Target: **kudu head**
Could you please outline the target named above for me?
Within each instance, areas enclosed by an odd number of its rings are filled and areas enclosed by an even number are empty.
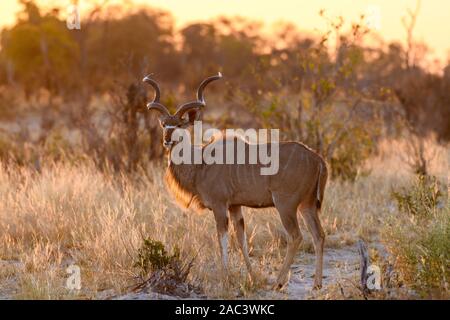
[[[197,90],[197,100],[185,103],[179,106],[173,116],[164,105],[160,101],[160,91],[158,83],[148,75],[142,80],[151,85],[155,91],[155,95],[153,101],[147,104],[147,108],[150,110],[157,110],[160,114],[159,120],[161,126],[163,129],[163,143],[164,147],[169,148],[174,144],[171,138],[173,131],[178,128],[185,128],[194,124],[194,121],[200,119],[201,113],[206,104],[203,94],[205,87],[211,82],[222,78],[220,71],[217,75],[209,77],[202,81]]]

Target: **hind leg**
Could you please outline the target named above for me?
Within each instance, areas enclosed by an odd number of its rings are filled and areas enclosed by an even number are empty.
[[[316,269],[314,283],[314,288],[316,289],[321,288],[322,284],[323,257],[323,249],[324,245],[325,237],[318,214],[318,209],[314,206],[307,206],[301,208],[301,213],[304,221],[309,231],[312,235],[316,258]]]
[[[287,244],[287,249],[284,261],[278,276],[276,284],[276,289],[280,289],[287,283],[289,271],[294,259],[296,253],[302,240],[297,218],[297,204],[289,203],[289,199],[283,199],[283,197],[278,196],[274,196],[274,204],[280,215],[281,221],[288,235]]]

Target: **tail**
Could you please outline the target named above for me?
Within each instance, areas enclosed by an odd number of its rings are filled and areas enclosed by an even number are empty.
[[[316,192],[316,206],[318,210],[320,210],[323,202],[324,195],[326,183],[327,183],[328,173],[327,167],[325,161],[321,160],[319,166],[319,173],[317,181]]]

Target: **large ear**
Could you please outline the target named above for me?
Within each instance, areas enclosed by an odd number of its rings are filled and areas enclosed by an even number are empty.
[[[202,118],[202,110],[198,108],[194,108],[196,109],[192,109],[186,112],[183,117],[183,126],[185,127],[194,125],[195,120],[196,121],[200,121]]]

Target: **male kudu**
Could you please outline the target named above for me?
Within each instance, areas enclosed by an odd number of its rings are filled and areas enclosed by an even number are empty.
[[[325,236],[320,222],[319,215],[327,179],[327,166],[322,157],[303,144],[296,142],[279,142],[279,171],[273,175],[260,175],[261,164],[175,164],[171,159],[171,152],[177,141],[172,141],[172,134],[176,128],[185,128],[192,125],[194,120],[198,119],[205,105],[203,91],[209,83],[222,77],[220,73],[208,78],[201,83],[197,91],[197,100],[180,105],[173,116],[160,101],[160,90],[158,84],[149,75],[142,80],[151,85],[155,91],[155,98],[147,105],[148,109],[160,112],[160,123],[163,129],[163,144],[169,151],[169,162],[166,174],[166,181],[169,189],[179,203],[185,207],[207,208],[213,211],[215,218],[224,271],[227,270],[228,225],[229,220],[227,212],[229,212],[248,271],[252,273],[242,213],[242,206],[257,208],[275,207],[288,234],[287,250],[284,262],[277,278],[276,287],[281,288],[287,281],[289,270],[302,239],[297,218],[297,210],[299,210],[307,227],[312,235],[316,256],[316,269],[314,287],[321,288],[322,280],[323,248]],[[225,144],[224,140],[220,139],[212,142]],[[203,150],[204,146],[190,146],[194,148],[199,148]],[[246,143],[246,156],[250,146]]]

